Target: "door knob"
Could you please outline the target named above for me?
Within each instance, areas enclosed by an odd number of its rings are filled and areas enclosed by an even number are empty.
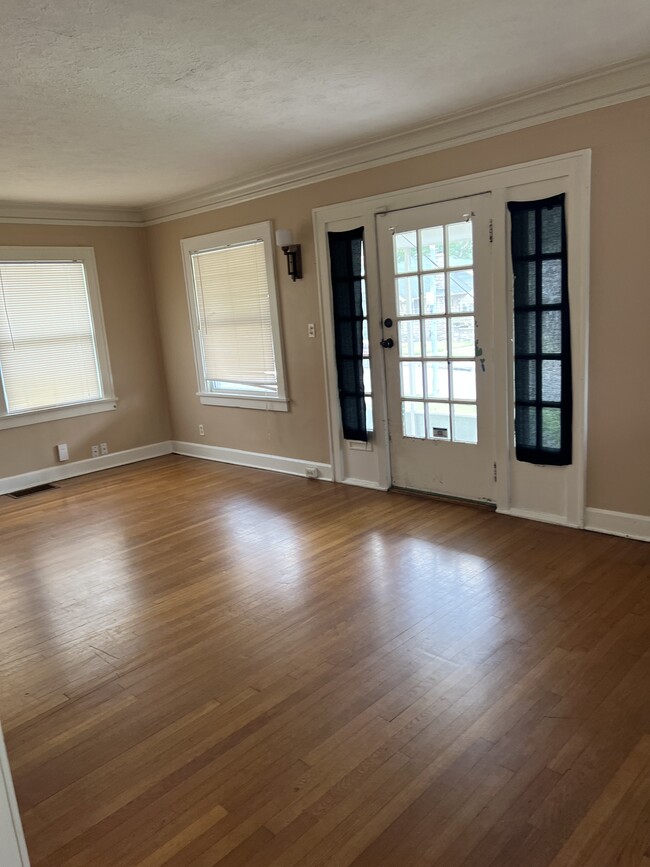
[[[389,337],[381,340],[380,343],[381,346],[386,349],[394,347],[394,343],[393,339]]]

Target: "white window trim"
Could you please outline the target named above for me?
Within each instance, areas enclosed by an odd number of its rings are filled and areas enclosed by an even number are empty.
[[[198,387],[197,395],[201,404],[206,405],[277,411],[288,411],[290,402],[287,394],[282,336],[279,315],[279,304],[275,272],[275,261],[272,222],[263,222],[188,238],[181,240],[181,246]],[[254,395],[247,392],[219,393],[203,391],[204,376],[197,309],[191,258],[191,254],[204,250],[235,244],[242,244],[254,240],[262,240],[264,245],[267,279],[269,291],[271,325],[277,378],[278,393],[272,397],[264,394]]]
[[[7,413],[3,390],[0,386],[0,430],[113,410],[117,408],[117,400],[115,396],[102,309],[98,275],[93,247],[63,247],[1,246],[0,251],[0,261],[80,261],[84,264],[94,338],[103,398],[66,405],[58,405],[16,413]]]

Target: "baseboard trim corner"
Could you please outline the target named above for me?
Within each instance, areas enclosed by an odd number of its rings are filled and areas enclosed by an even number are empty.
[[[108,454],[97,457],[53,466],[8,477],[0,478],[0,495],[42,484],[50,483],[107,469],[121,466],[165,455],[173,452],[170,440],[161,442]]]
[[[171,451],[176,454],[235,465],[305,477],[307,468],[316,468],[319,474],[317,478],[327,481],[333,481],[332,468],[329,464],[318,462],[267,454],[258,453],[235,449],[180,441],[171,441]]]

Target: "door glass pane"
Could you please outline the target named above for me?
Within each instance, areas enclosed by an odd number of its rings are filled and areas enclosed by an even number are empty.
[[[517,355],[526,354],[535,354],[536,350],[536,312],[515,312],[515,352]]]
[[[371,382],[370,366],[370,362],[369,358],[363,358],[363,371],[364,393],[369,395],[372,391]]]
[[[561,402],[562,362],[559,360],[542,360],[542,401],[557,402]]]
[[[515,362],[515,382],[516,392],[520,400],[536,401],[536,363],[534,360],[518,359]]]
[[[445,267],[444,256],[444,232],[442,226],[420,229],[421,255],[421,270],[426,271],[434,269],[441,269]]]
[[[474,282],[472,269],[449,272],[449,297],[450,311],[454,313],[473,312],[474,308]]]
[[[543,304],[560,304],[562,297],[562,264],[560,260],[546,260],[541,263],[541,291]]]
[[[444,314],[446,311],[445,286],[445,277],[444,273],[434,273],[422,275],[423,301],[424,308],[423,311],[426,314]]]
[[[478,443],[477,428],[477,409],[476,404],[452,404],[453,426],[453,441],[474,444]]]
[[[559,449],[561,444],[561,412],[560,408],[542,407],[542,444],[544,448]]]
[[[472,235],[472,223],[469,221],[447,225],[448,257],[448,267],[459,267],[473,264]]]
[[[541,315],[542,339],[542,353],[561,353],[561,317],[562,315],[560,310],[544,310]]]
[[[398,315],[403,316],[416,315],[420,315],[419,284],[418,276],[396,278],[397,303]]]
[[[449,399],[448,362],[442,362],[426,362],[426,379],[427,397],[437,399]]]
[[[374,430],[373,404],[373,400],[371,396],[367,395],[364,397],[366,412],[366,427],[369,432]]]
[[[447,338],[446,319],[442,319],[428,319],[424,320],[425,355],[429,357],[447,357]]]
[[[450,319],[451,349],[450,355],[456,357],[468,356],[475,357],[474,336],[474,321],[473,317],[455,317]]]
[[[422,355],[421,339],[420,332],[420,320],[403,320],[398,323],[399,343],[399,353],[401,357],[418,357]]]
[[[537,285],[536,268],[535,262],[524,260],[519,260],[513,263],[514,279],[514,295],[515,305],[519,306],[532,305],[536,304],[536,289]]]
[[[417,243],[417,235],[415,231],[399,233],[394,235],[396,273],[403,273],[418,272]]]
[[[424,407],[424,403],[420,402],[416,402],[402,401],[402,423],[403,435],[406,437],[413,437],[423,439],[425,438]]]
[[[450,440],[449,404],[445,403],[427,403],[427,434],[429,439],[439,439]]]
[[[409,398],[423,398],[423,371],[421,362],[400,362],[400,370],[401,396]]]
[[[476,401],[476,384],[475,361],[468,361],[452,362],[451,366],[452,372],[452,392],[454,400],[461,400]]]

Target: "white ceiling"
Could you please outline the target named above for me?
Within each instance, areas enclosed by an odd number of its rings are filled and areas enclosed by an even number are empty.
[[[0,33],[0,200],[119,206],[142,206],[333,149],[350,146],[428,123],[442,116],[569,79],[646,54],[650,43],[650,3],[646,0],[460,0],[356,0],[82,0],[3,0]]]

